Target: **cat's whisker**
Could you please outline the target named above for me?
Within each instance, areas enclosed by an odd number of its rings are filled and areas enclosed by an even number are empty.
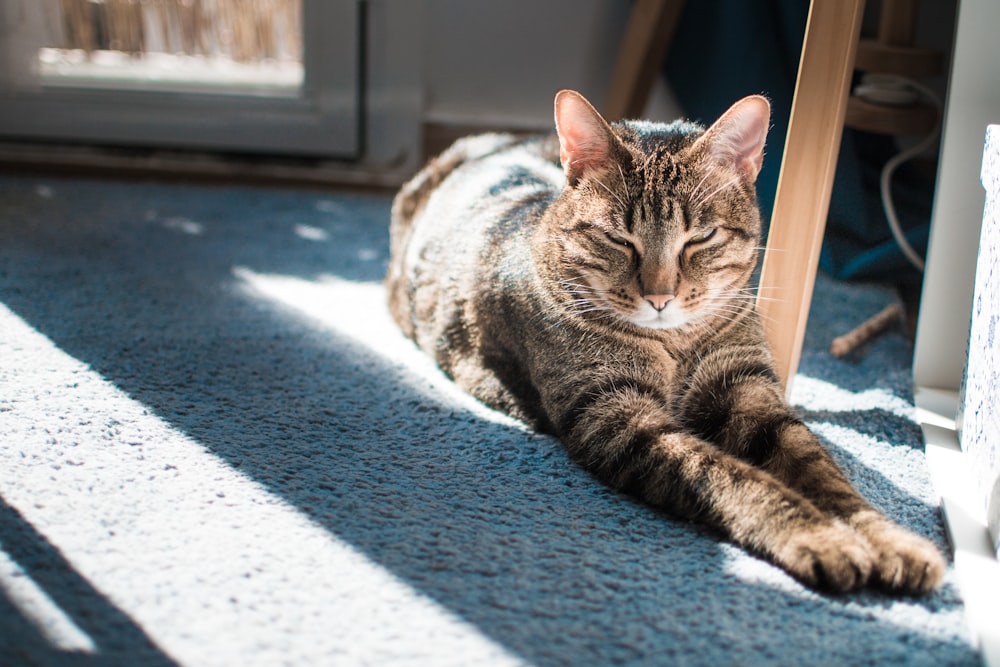
[[[582,303],[589,303],[601,299],[606,296],[607,292],[588,290],[567,290],[566,294],[574,297],[562,302],[567,305],[574,305]]]
[[[607,318],[611,318],[616,314],[611,310],[603,306],[596,306],[589,309],[585,309],[577,311],[576,310],[577,314],[582,314],[599,313]]]
[[[702,196],[695,202],[691,204],[692,208],[697,208],[703,206],[721,192],[739,182],[740,178],[739,176],[735,176],[725,182],[707,195]]]
[[[707,304],[703,307],[707,312],[714,313],[719,313],[723,312],[735,315],[741,315],[753,310],[748,306],[741,306],[725,304]]]
[[[618,203],[623,209],[628,207],[627,206],[626,202],[616,193],[601,180],[597,178],[592,178],[592,180],[603,187]]]
[[[557,308],[555,312],[546,313],[551,319],[542,329],[543,332],[551,331],[574,319],[585,315],[590,319],[595,319],[599,321],[612,320],[618,317],[616,313],[606,306],[597,304],[589,308]]]
[[[588,284],[584,283],[579,283],[564,281],[560,281],[560,286],[568,289],[568,291],[585,290],[593,290],[594,288]]]
[[[746,309],[736,309],[718,308],[709,309],[712,314],[721,315],[731,316],[734,318],[745,315],[749,311]]]
[[[758,312],[758,316],[762,322],[767,323],[772,325],[777,323],[777,321],[774,317],[768,316]]]
[[[733,322],[740,320],[746,317],[751,310],[749,309],[726,310],[728,309],[715,309],[714,313],[719,317],[727,320]]]
[[[756,300],[756,296],[753,292],[733,291],[727,291],[708,294],[703,298],[708,302],[712,303],[719,302],[752,302]]]
[[[616,162],[616,165],[619,171],[621,178],[623,187],[625,190],[626,196],[631,200],[632,196],[626,179],[621,164]]]
[[[755,297],[763,290],[768,291],[772,291],[780,288],[770,285],[748,285],[745,287],[736,287],[725,290],[720,290],[718,294],[743,294]]]
[[[772,285],[767,287],[758,287],[748,288],[742,293],[746,297],[758,301],[777,302],[784,300],[779,296],[771,296],[780,294],[781,289]]]
[[[758,299],[750,295],[735,295],[727,297],[720,297],[706,301],[707,303],[714,304],[730,304],[734,307],[741,307],[752,308]]]
[[[612,306],[603,300],[609,292],[584,283],[573,282],[583,279],[583,275],[573,279],[566,279],[559,281],[560,285],[571,298],[559,301],[546,311],[540,311],[534,319],[549,319],[553,320],[543,329],[548,331],[571,319],[585,315],[592,319],[597,315],[598,320],[606,319],[611,320],[618,316]]]
[[[756,299],[743,295],[731,295],[723,297],[722,296],[705,298],[703,302],[712,306],[723,305],[734,307],[744,307],[752,305]]]
[[[688,203],[691,204],[692,200],[694,200],[709,177],[716,171],[716,167],[713,165],[712,169],[707,170],[705,174],[702,178],[697,184],[691,191],[688,196]]]
[[[753,300],[759,302],[777,303],[783,301],[783,299],[775,297],[758,296]]]

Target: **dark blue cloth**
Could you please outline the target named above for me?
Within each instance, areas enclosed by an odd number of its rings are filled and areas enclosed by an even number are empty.
[[[709,125],[736,100],[751,93],[765,94],[772,102],[772,124],[763,168],[758,178],[758,194],[765,222],[771,217],[809,5],[808,0],[696,0],[686,4],[664,68],[669,83],[689,118]],[[846,128],[838,160],[820,267],[836,278],[876,280],[895,283],[916,282],[920,279],[897,246],[886,223],[879,196],[878,181],[880,167],[896,150],[890,138]],[[906,190],[905,184],[893,188],[904,229],[918,252],[923,252],[927,238],[931,188]],[[898,170],[894,185],[906,180],[906,169]]]

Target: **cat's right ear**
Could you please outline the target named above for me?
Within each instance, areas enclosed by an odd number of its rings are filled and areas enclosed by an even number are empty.
[[[569,182],[572,186],[590,171],[602,171],[608,169],[614,135],[608,123],[592,105],[580,94],[571,90],[562,90],[555,96],[555,121],[560,147],[560,160]]]
[[[762,166],[765,143],[770,121],[770,105],[767,99],[759,95],[751,95],[733,104],[694,144],[694,150],[705,147],[708,153],[717,164],[732,168],[751,180],[755,180]]]

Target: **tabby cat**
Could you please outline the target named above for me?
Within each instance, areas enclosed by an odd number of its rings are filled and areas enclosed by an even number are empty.
[[[897,593],[920,594],[937,588],[946,565],[933,544],[892,523],[864,500],[785,401],[748,284],[757,262],[761,224],[754,183],[761,166],[771,107],[765,98],[753,95],[736,103],[708,129],[681,120],[668,125],[630,120],[610,125],[579,93],[564,90],[555,97],[555,135],[524,140],[500,133],[460,139],[403,187],[393,203],[390,266],[386,281],[391,312],[398,325],[458,384],[485,403],[559,437],[574,460],[604,482],[669,513],[710,524],[740,546],[773,562],[809,586],[836,593],[873,585]]]

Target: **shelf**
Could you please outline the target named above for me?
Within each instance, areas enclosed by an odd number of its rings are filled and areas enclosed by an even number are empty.
[[[933,130],[938,120],[938,114],[933,106],[925,105],[901,106],[875,105],[853,95],[848,101],[845,123],[848,127],[860,130],[895,135],[924,135]]]
[[[862,71],[868,71],[916,78],[941,75],[945,70],[944,52],[935,49],[906,46],[894,46],[870,39],[860,39],[856,53],[855,68]]]

